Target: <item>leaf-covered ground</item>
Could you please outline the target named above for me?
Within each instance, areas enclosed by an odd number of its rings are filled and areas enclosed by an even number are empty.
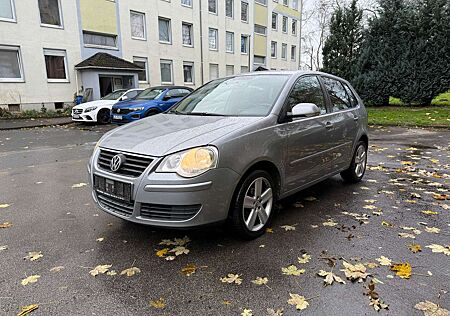
[[[450,302],[450,132],[385,128],[374,129],[371,134],[369,169],[363,182],[357,185],[345,185],[339,177],[335,177],[281,202],[279,213],[266,234],[258,240],[246,242],[233,238],[225,229],[216,227],[192,231],[159,230],[127,223],[103,213],[94,207],[86,181],[85,165],[93,144],[104,130],[82,130],[68,127],[5,132],[0,134],[0,314],[63,315],[321,315],[448,315]]]

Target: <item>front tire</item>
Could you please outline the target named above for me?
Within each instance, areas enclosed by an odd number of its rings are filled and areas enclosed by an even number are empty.
[[[341,172],[341,176],[343,180],[349,183],[357,183],[361,181],[365,173],[367,164],[367,144],[361,140],[357,145],[352,160],[350,167],[346,171]]]
[[[157,110],[149,110],[145,115],[145,117],[148,117],[161,113]]]
[[[276,199],[276,191],[272,177],[268,172],[261,170],[257,170],[250,173],[240,185],[232,203],[231,216],[231,224],[234,231],[241,237],[245,239],[251,240],[263,235],[273,216],[274,212],[274,206]]]
[[[110,111],[107,109],[101,109],[97,115],[97,122],[101,124],[106,124],[110,123]]]

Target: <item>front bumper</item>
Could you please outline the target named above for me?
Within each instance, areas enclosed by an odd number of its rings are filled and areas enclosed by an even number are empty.
[[[226,220],[234,190],[239,180],[239,175],[230,169],[224,168],[211,170],[200,176],[192,179],[186,179],[174,174],[152,172],[162,159],[155,159],[141,176],[137,178],[131,178],[112,173],[99,168],[97,162],[98,150],[90,161],[90,182],[92,187],[94,174],[106,178],[132,184],[131,202],[118,201],[97,191],[93,190],[92,195],[98,207],[104,211],[110,214],[128,221],[148,225],[171,228],[187,228],[205,225]]]
[[[131,112],[133,113],[129,113],[122,115],[119,113],[113,113],[112,116],[112,123],[117,124],[123,124],[133,122],[141,119],[145,117],[145,113],[143,112]],[[121,116],[121,119],[114,119],[114,116]]]
[[[97,112],[91,111],[91,112],[76,114],[72,113],[72,121],[77,122],[97,122]]]

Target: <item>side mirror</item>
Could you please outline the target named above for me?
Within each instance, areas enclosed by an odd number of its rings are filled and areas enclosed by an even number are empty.
[[[163,101],[167,101],[171,99],[173,97],[169,96],[167,96],[167,95],[163,97]]]
[[[128,95],[127,97],[126,95],[122,97],[121,100],[122,101],[128,100]]]
[[[299,103],[293,107],[291,112],[288,112],[287,116],[290,118],[294,118],[305,117],[303,118],[314,117],[320,115],[321,112],[317,105],[316,105],[312,103]]]

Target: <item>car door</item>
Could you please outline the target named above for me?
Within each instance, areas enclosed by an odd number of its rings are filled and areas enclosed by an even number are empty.
[[[329,139],[332,144],[331,167],[333,172],[336,172],[348,167],[352,156],[353,143],[356,136],[357,130],[358,118],[355,107],[345,87],[343,82],[334,78],[322,76],[322,81],[329,97],[330,103],[331,113],[328,117],[327,125],[329,130],[328,133]]]
[[[308,75],[300,77],[293,86],[285,105],[288,111],[297,104],[302,103],[313,103],[318,106],[321,111],[319,116],[307,118],[295,118],[285,124],[286,132],[288,138],[287,142],[286,181],[287,190],[292,191],[305,186],[329,174],[330,170],[327,168],[329,159],[329,152],[331,145],[328,136],[328,132],[326,122],[328,121],[327,114],[326,98],[321,84],[317,76]]]

